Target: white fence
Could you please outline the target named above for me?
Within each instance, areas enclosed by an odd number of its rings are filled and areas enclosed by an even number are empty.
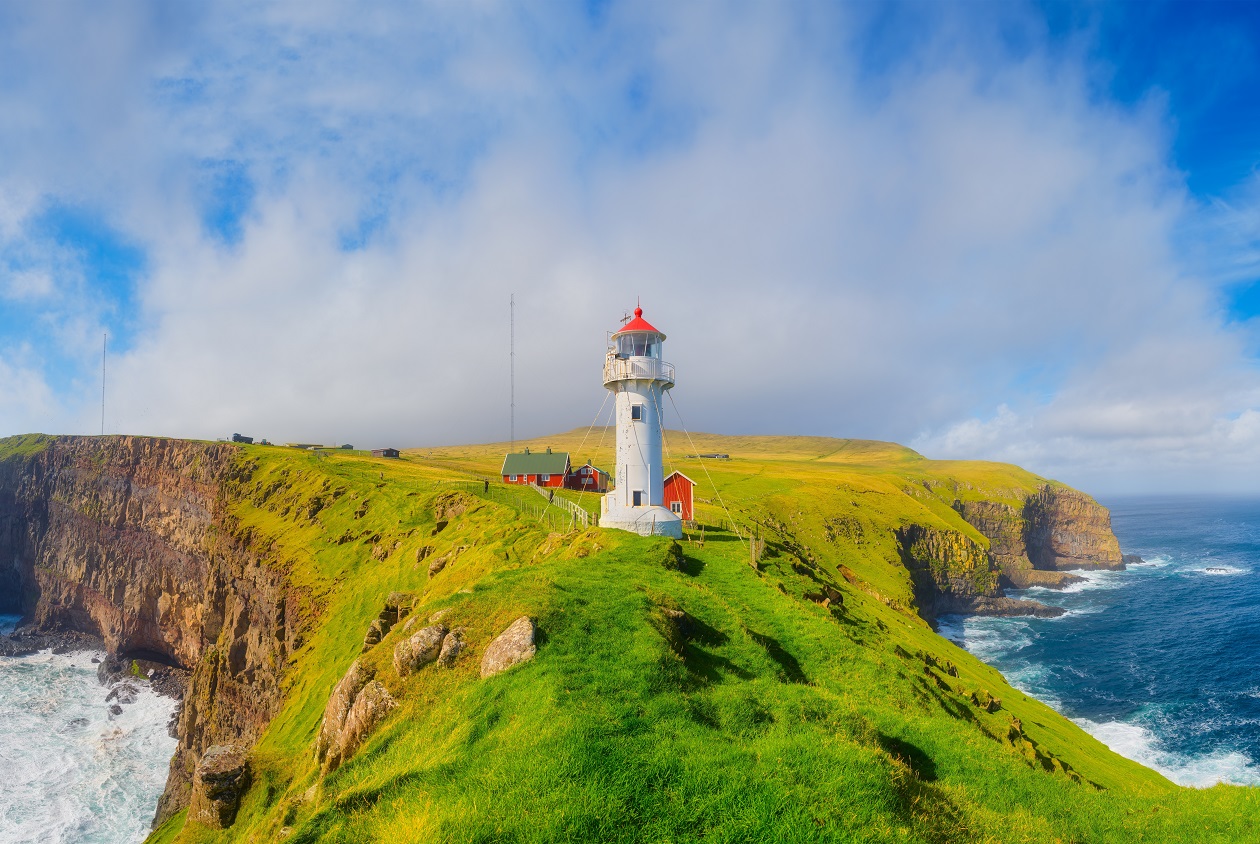
[[[592,521],[598,524],[598,516],[594,517],[587,511],[576,503],[563,498],[554,497],[554,489],[543,488],[535,484],[529,485],[552,505],[566,509],[572,514],[576,523],[580,523],[585,528],[590,528]]]

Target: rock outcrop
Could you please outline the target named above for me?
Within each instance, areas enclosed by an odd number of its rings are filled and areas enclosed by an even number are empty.
[[[486,648],[481,664],[480,674],[482,678],[487,678],[501,673],[518,664],[532,659],[536,652],[536,630],[534,622],[526,615],[515,621]]]
[[[444,638],[437,662],[441,667],[452,668],[459,655],[467,646],[464,638],[465,628],[457,627]]]
[[[1118,543],[1111,529],[1109,512],[1088,496],[1073,489],[1046,485],[1018,506],[1000,501],[954,501],[954,509],[990,541],[990,556],[1000,571],[1002,585],[1017,588],[1036,586],[1060,588],[1083,579],[1063,571],[1069,569],[1120,569],[1125,566]]]
[[[247,749],[236,746],[220,746],[216,745],[206,750],[195,770],[188,816],[191,820],[214,829],[226,829],[234,823],[240,800],[248,787],[250,779]]]
[[[1003,589],[1036,586],[1059,589],[1083,579],[1065,569],[1121,569],[1126,564],[1111,528],[1109,512],[1087,495],[1071,489],[1047,484],[1021,502],[985,500],[953,501],[953,509],[990,541],[988,550],[963,533],[917,525],[904,526],[897,534],[903,562],[912,575],[919,612],[928,620],[945,613],[1053,616],[1063,614],[1061,609],[1006,597]]]
[[[373,672],[356,659],[333,691],[324,712],[316,744],[316,758],[325,774],[334,770],[351,757],[389,712],[397,705],[383,685],[373,679]]]
[[[404,677],[439,658],[444,639],[449,631],[444,625],[437,624],[423,628],[396,645],[394,655],[394,667],[399,677]]]
[[[36,632],[79,631],[100,636],[110,653],[190,670],[176,731],[179,741],[157,816],[159,822],[189,804],[196,769],[209,748],[220,745],[251,746],[278,708],[283,668],[303,637],[297,600],[280,567],[269,566],[227,515],[226,495],[246,484],[253,471],[236,446],[140,437],[55,437],[0,462],[0,609],[25,615]]]
[[[1111,528],[1109,512],[1086,494],[1067,488],[1055,488],[1048,485],[1025,503],[1024,513],[1027,524],[1026,543],[1028,556],[1035,569],[1048,570],[1081,569],[1124,569],[1124,563],[1119,544]]]
[[[897,533],[903,563],[910,573],[920,614],[930,620],[947,613],[967,613],[991,615],[1010,615],[1058,616],[1064,611],[1037,602],[1012,599],[1004,596],[999,580],[998,565],[984,547],[963,533],[913,524],[901,528]]]

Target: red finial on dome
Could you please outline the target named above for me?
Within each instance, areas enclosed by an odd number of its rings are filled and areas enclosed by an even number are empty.
[[[642,307],[636,307],[634,314],[636,318],[641,318],[643,313]]]

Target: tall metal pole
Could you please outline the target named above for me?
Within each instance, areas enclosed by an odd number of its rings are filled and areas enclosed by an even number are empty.
[[[514,293],[510,297],[510,403],[510,422],[511,452],[515,453],[514,418],[514,307]]]
[[[107,333],[103,334],[102,355],[102,388],[101,411],[101,435],[104,436],[105,424],[105,392]]]

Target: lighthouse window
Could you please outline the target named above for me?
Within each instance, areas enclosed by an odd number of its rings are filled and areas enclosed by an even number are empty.
[[[637,490],[632,493],[633,502],[633,506],[636,507],[642,506],[643,492]]]
[[[636,405],[631,405],[631,419],[634,421],[642,421],[643,417],[643,405]]]

